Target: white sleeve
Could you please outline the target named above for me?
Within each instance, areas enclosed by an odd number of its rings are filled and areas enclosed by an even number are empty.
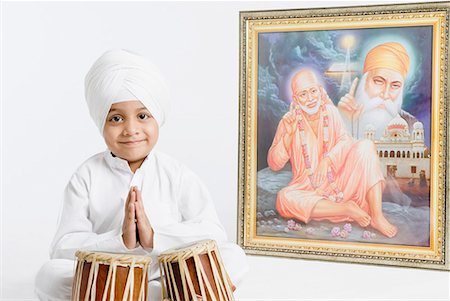
[[[122,238],[121,228],[111,231],[103,233],[97,233],[93,232],[93,226],[89,216],[89,192],[88,183],[78,171],[72,177],[65,190],[62,210],[59,217],[58,228],[51,246],[50,255],[51,258],[74,259],[74,255],[76,251],[82,249],[96,251],[103,251],[127,253],[133,252],[137,249],[128,250],[124,244]]]
[[[184,167],[182,167],[178,190],[178,207],[182,217],[181,222],[160,226],[154,227],[154,247],[153,251],[159,252],[191,242],[206,239],[213,239],[219,242],[226,241],[227,237],[224,229],[218,218],[213,202],[207,189],[198,177],[191,171]]]

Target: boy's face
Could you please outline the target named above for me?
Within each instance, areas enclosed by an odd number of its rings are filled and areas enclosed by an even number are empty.
[[[108,147],[113,154],[123,159],[127,160],[130,164],[135,163],[141,163],[150,152],[158,140],[159,128],[157,123],[150,113],[140,101],[136,100],[131,100],[113,104],[111,107],[106,119],[103,134],[105,141]]]

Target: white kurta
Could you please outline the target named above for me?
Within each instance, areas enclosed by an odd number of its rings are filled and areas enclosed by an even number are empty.
[[[108,252],[131,253],[152,256],[152,262],[149,273],[149,280],[157,280],[160,276],[157,257],[162,251],[190,242],[205,239],[213,239],[217,241],[226,268],[233,282],[238,283],[248,268],[244,253],[237,245],[226,242],[226,234],[219,220],[212,201],[206,188],[195,174],[183,165],[166,155],[153,150],[137,171],[133,174],[125,160],[114,156],[107,150],[90,158],[78,168],[66,188],[58,229],[51,247],[50,255],[52,260],[39,271],[36,280],[36,292],[41,300],[70,300],[71,277],[73,276],[74,254],[79,249]],[[124,216],[124,205],[131,186],[137,186],[141,191],[145,210],[154,231],[154,249],[137,248],[132,250],[126,249],[122,239],[122,227]],[[67,287],[57,288],[54,282],[50,287],[47,283],[50,278]],[[159,299],[151,296],[151,300]],[[67,295],[61,296],[62,291]]]

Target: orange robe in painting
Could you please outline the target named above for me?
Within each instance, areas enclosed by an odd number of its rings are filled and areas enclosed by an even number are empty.
[[[370,214],[368,202],[365,198],[368,190],[381,181],[384,189],[384,178],[382,174],[379,160],[374,143],[369,140],[354,141],[347,132],[338,111],[333,105],[327,104],[326,108],[329,118],[329,124],[328,128],[329,134],[328,156],[332,162],[331,167],[334,172],[335,179],[338,189],[344,193],[342,202],[353,201],[362,209]],[[317,193],[311,184],[302,153],[300,130],[297,126],[290,146],[285,147],[283,140],[286,130],[281,120],[268,154],[268,165],[274,171],[279,171],[290,160],[292,168],[292,179],[288,185],[277,193],[276,208],[280,215],[286,218],[295,218],[306,223],[310,221],[312,212],[317,202],[325,197]],[[313,174],[323,157],[323,113],[321,113],[318,129],[317,137],[306,120],[304,132],[307,148],[311,163]],[[352,221],[346,216],[331,216],[320,219],[325,219],[335,222]],[[333,191],[327,181],[324,190]]]

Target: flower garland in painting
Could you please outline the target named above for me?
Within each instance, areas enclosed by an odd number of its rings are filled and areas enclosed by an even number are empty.
[[[342,202],[343,198],[343,192],[339,190],[337,186],[334,174],[331,168],[328,169],[327,174],[327,179],[331,187],[334,192],[334,194],[323,191],[314,183],[313,178],[313,173],[311,165],[310,157],[308,153],[306,141],[305,136],[305,122],[299,106],[296,106],[295,109],[296,114],[298,117],[298,121],[297,123],[301,139],[301,143],[302,153],[306,167],[306,170],[311,184],[318,194],[323,196],[328,199],[334,202]],[[323,118],[323,146],[322,159],[325,158],[328,153],[329,137],[329,118],[327,110],[325,105],[321,105],[321,111]]]

